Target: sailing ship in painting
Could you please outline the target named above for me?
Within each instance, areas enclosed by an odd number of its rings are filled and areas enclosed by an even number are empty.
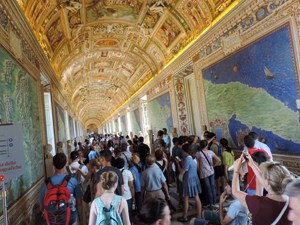
[[[265,66],[264,67],[264,72],[267,78],[271,79],[275,77],[274,76],[272,72]]]

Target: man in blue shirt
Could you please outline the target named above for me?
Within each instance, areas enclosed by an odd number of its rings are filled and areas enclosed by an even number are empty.
[[[78,184],[77,180],[74,178],[70,178],[69,183],[68,181],[67,188],[69,189],[71,196],[69,201],[73,201],[73,207],[71,207],[71,213],[69,225],[71,225],[76,222],[77,218],[77,214],[78,214],[79,220],[81,225],[86,225],[86,219],[84,216],[82,205],[82,199],[83,195],[82,190]],[[57,153],[53,158],[53,163],[55,170],[55,171],[54,175],[50,177],[50,179],[53,185],[58,185],[62,183],[66,175],[66,165],[67,159],[64,153]],[[39,198],[40,209],[42,210],[43,208],[43,203],[46,192],[48,191],[46,183],[45,183],[41,186]]]
[[[190,221],[190,225],[202,225],[209,224],[209,222],[214,222],[218,224],[227,225],[242,225],[247,224],[248,216],[248,211],[238,200],[234,200],[230,205],[226,215],[224,215],[224,212],[223,205],[226,200],[228,196],[232,194],[231,188],[230,184],[226,184],[225,191],[221,194],[220,199],[220,207],[219,212],[209,210],[205,210],[203,213],[203,218],[205,219],[198,219],[194,218]]]
[[[170,136],[169,136],[166,128],[163,128],[163,133],[164,131],[163,138],[163,139],[166,144],[166,153],[170,154],[168,153],[170,153],[171,141]]]

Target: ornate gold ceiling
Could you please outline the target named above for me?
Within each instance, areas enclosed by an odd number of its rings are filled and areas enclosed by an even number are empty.
[[[152,77],[159,71],[191,41],[195,39],[221,13],[235,0],[169,0],[163,1],[143,0],[17,0],[20,6],[28,20],[38,40],[50,62],[80,119],[86,126],[93,125],[98,125]]]

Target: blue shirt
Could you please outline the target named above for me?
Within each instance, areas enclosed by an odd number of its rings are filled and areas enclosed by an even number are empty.
[[[96,159],[98,157],[96,151],[92,150],[94,151],[90,151],[90,153],[88,155],[89,160]]]
[[[239,201],[235,200],[230,206],[228,210],[227,215],[228,216],[233,220],[230,224],[230,225],[234,225],[247,224],[248,217],[247,212],[248,214],[248,211]]]
[[[135,178],[135,192],[141,192],[141,180],[140,175],[136,166],[132,167],[131,166],[130,171],[134,174]]]
[[[144,187],[146,191],[154,191],[158,190],[162,188],[162,183],[166,182],[166,179],[163,173],[159,167],[157,166],[152,166],[154,167],[148,168],[142,173],[141,180],[141,186],[143,186]]]
[[[69,189],[71,195],[72,193],[74,197],[76,198],[74,199],[80,199],[84,196],[83,195],[82,191],[75,178],[71,178],[68,183],[67,186],[68,190]],[[61,184],[66,174],[55,174],[50,178],[52,182],[53,185],[57,185]],[[44,200],[44,197],[48,189],[45,182],[43,184],[41,187],[39,197],[39,201],[40,205],[42,205]]]

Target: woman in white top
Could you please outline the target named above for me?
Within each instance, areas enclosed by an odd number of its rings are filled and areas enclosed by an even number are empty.
[[[200,149],[201,150],[196,153],[196,157],[198,161],[198,169],[200,177],[200,179],[202,182],[204,186],[204,190],[203,190],[206,196],[208,197],[209,205],[212,206],[216,204],[216,191],[214,175],[214,171],[213,167],[219,164],[221,160],[215,154],[213,151],[207,149],[208,145],[208,144],[207,140],[201,140],[200,143]]]
[[[96,198],[92,203],[90,210],[89,225],[97,225],[102,223],[100,222],[106,221],[110,222],[115,221],[115,224],[122,225],[130,225],[127,202],[125,198],[114,194],[118,184],[118,177],[116,173],[112,171],[102,173],[100,179],[101,185],[98,185],[102,187],[101,193],[101,197]]]

